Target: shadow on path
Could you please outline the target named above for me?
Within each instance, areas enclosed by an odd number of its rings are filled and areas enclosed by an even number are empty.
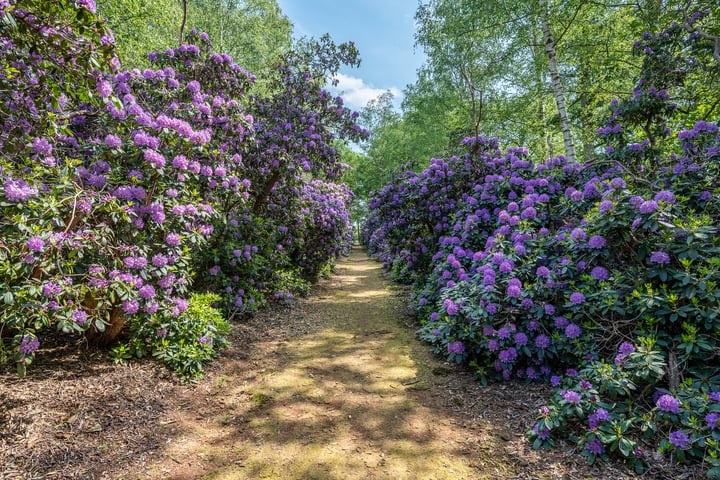
[[[508,465],[500,465],[483,475],[477,470],[478,450],[469,447],[477,443],[442,410],[443,400],[426,394],[435,380],[431,364],[438,364],[397,317],[403,301],[388,289],[380,267],[357,248],[348,258],[341,262],[327,290],[308,300],[301,313],[304,321],[312,321],[318,327],[312,333],[281,343],[277,353],[278,363],[249,384],[229,385],[221,392],[225,413],[222,419],[207,418],[204,425],[191,415],[178,415],[177,419],[184,434],[167,447],[165,455],[186,468],[171,468],[168,478],[199,478],[212,479],[276,478],[281,479],[458,479],[487,478],[508,473]],[[200,456],[206,467],[197,471],[186,463],[189,455]],[[289,322],[297,320],[289,310]]]

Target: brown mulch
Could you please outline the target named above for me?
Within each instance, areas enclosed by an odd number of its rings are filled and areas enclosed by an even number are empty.
[[[232,414],[239,403],[260,405],[264,400],[258,394],[270,374],[280,372],[296,360],[292,353],[292,342],[327,328],[327,320],[317,318],[316,303],[332,296],[335,288],[354,288],[333,278],[319,282],[310,298],[300,299],[294,308],[270,307],[253,318],[234,324],[229,346],[217,361],[207,367],[205,377],[196,384],[181,384],[167,369],[150,359],[140,359],[125,365],[113,365],[105,352],[89,347],[81,340],[68,344],[66,338],[43,338],[43,350],[22,380],[7,366],[0,367],[0,479],[90,479],[199,478],[212,470],[214,463],[231,461],[243,467],[239,451],[214,460],[201,451],[191,463],[168,450],[190,439],[187,425],[210,430],[244,424],[233,432],[249,432],[250,419]],[[404,383],[410,401],[436,412],[450,431],[438,430],[437,435],[448,435],[447,441],[458,446],[478,475],[472,478],[565,479],[589,478],[606,479],[637,478],[619,463],[589,465],[569,444],[562,444],[550,451],[533,451],[523,434],[531,427],[538,409],[545,403],[550,391],[547,386],[512,383],[481,385],[463,368],[428,357],[426,345],[418,343],[410,347],[414,360],[427,367],[426,381]],[[658,460],[643,478],[674,479],[705,478],[699,467],[670,466]],[[417,328],[402,304],[406,292],[394,287],[391,297],[394,322],[411,333]],[[241,398],[232,397],[227,386],[243,386]],[[374,330],[363,335],[385,336],[385,330]],[[249,445],[260,445],[258,438],[242,439]],[[249,413],[268,414],[260,408],[242,410]],[[392,478],[381,473],[367,478]]]

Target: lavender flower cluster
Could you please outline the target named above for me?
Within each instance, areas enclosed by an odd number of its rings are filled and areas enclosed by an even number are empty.
[[[356,124],[357,114],[344,107],[341,98],[332,96],[296,65],[288,63],[274,75],[272,93],[247,95],[256,78],[224,54],[212,53],[209,36],[191,29],[184,45],[148,55],[153,68],[124,70],[115,55],[113,33],[94,14],[94,2],[61,1],[26,5],[11,0],[0,15],[11,15],[29,35],[15,35],[9,29],[0,33],[0,50],[12,69],[0,71],[0,89],[13,93],[0,99],[0,260],[14,266],[0,282],[5,292],[23,292],[23,302],[10,297],[0,319],[27,318],[27,322],[13,322],[21,334],[13,348],[23,353],[22,364],[31,363],[41,328],[52,326],[66,332],[82,332],[107,344],[132,317],[132,325],[157,322],[156,332],[180,318],[188,309],[188,294],[194,289],[223,292],[230,311],[251,312],[276,288],[285,291],[279,271],[310,278],[347,250],[351,236],[348,207],[353,195],[336,180],[345,168],[332,144],[337,140],[368,135]],[[328,181],[304,184],[306,172]]]

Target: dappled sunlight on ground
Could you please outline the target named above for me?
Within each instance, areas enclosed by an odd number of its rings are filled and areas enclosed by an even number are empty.
[[[201,419],[193,412],[176,412],[175,419],[184,435],[167,447],[164,455],[185,465],[189,450],[213,466],[212,473],[205,473],[204,479],[245,479],[266,478],[289,479],[458,479],[483,478],[472,465],[473,460],[460,442],[464,439],[452,421],[431,405],[423,405],[412,392],[428,385],[430,374],[416,363],[410,343],[415,342],[411,332],[394,320],[397,299],[384,287],[378,264],[356,255],[340,265],[333,289],[313,302],[316,316],[324,322],[324,327],[315,332],[279,345],[277,354],[281,361],[276,368],[258,372],[262,380],[246,385],[228,385],[217,398],[226,406],[226,417]],[[182,478],[171,474],[168,478]]]

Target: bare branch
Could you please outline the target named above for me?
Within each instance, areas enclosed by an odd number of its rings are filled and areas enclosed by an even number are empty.
[[[685,30],[692,34],[694,33],[700,37],[714,42],[713,54],[712,55],[713,57],[718,63],[720,66],[720,36],[716,36],[708,34],[702,30],[700,26],[696,26],[692,25],[688,17],[686,9],[683,12],[683,21],[682,23]]]

